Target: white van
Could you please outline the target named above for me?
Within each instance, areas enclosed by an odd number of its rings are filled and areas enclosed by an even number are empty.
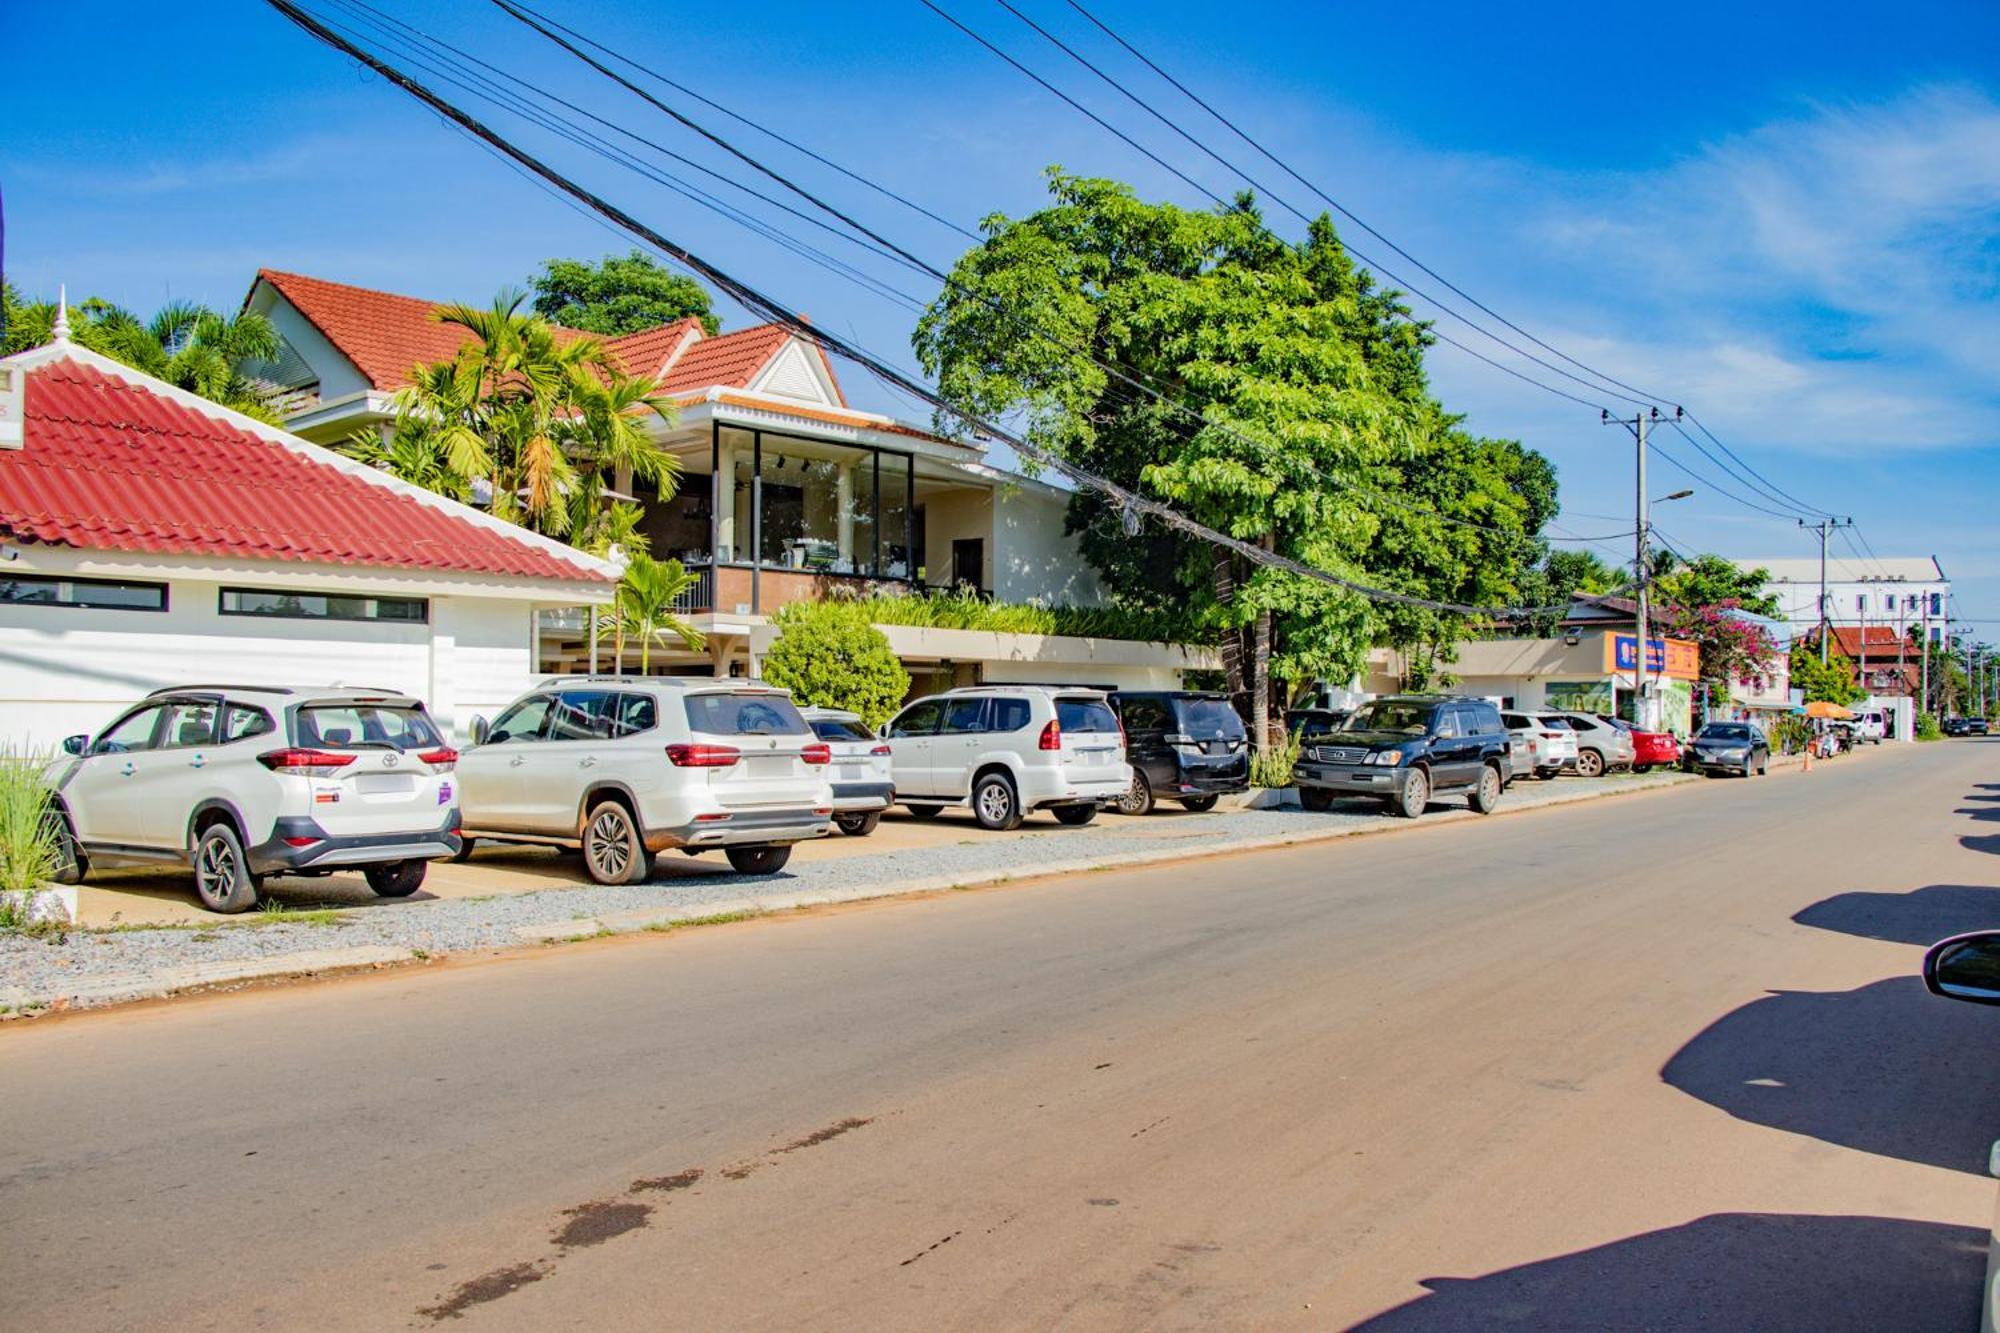
[[[1861,706],[1854,709],[1853,731],[1856,744],[1864,742],[1879,744],[1885,739],[1888,733],[1889,719],[1886,711],[1878,707]]]

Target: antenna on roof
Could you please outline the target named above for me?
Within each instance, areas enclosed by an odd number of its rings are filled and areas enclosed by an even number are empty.
[[[70,329],[67,312],[66,285],[59,285],[59,294],[58,307],[52,330],[52,341],[58,344],[67,344],[70,339]]]

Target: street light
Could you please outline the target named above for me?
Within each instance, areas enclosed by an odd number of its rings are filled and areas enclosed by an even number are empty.
[[[1663,503],[1669,501],[1674,501],[1692,497],[1696,493],[1691,489],[1684,489],[1656,499],[1653,503]]]

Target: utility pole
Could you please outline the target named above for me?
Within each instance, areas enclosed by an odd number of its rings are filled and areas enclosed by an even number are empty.
[[[1819,617],[1820,651],[1822,666],[1828,662],[1828,634],[1830,626],[1827,587],[1827,541],[1830,532],[1842,528],[1852,528],[1853,522],[1852,518],[1837,519],[1829,516],[1817,523],[1809,524],[1802,519],[1798,521],[1798,527],[1817,532],[1820,549],[1820,570]]]
[[[1635,544],[1634,575],[1636,586],[1636,616],[1634,722],[1641,730],[1659,730],[1657,714],[1647,688],[1647,664],[1650,629],[1650,565],[1648,555],[1650,525],[1649,498],[1647,488],[1647,434],[1650,423],[1662,419],[1658,408],[1649,408],[1630,419],[1612,418],[1607,410],[1600,413],[1604,424],[1615,423],[1629,430],[1635,441]],[[1680,420],[1683,410],[1676,407],[1673,419]]]

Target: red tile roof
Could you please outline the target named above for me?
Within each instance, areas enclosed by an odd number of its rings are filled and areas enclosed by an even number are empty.
[[[88,549],[376,567],[580,582],[601,582],[607,577],[445,500],[417,496],[311,445],[249,428],[217,409],[200,411],[137,373],[102,370],[84,353],[31,365],[25,374],[25,448],[0,451],[0,532],[10,540]]]
[[[669,394],[710,387],[746,388],[792,336],[785,327],[775,324],[765,324],[697,341],[669,366],[661,387]]]
[[[1887,659],[1893,661],[1897,653],[1899,643],[1906,642],[1891,625],[1866,625],[1865,647],[1871,667]],[[1859,659],[1863,649],[1863,626],[1831,626],[1832,637],[1831,646],[1849,659]],[[1916,649],[1912,646],[1905,651],[1913,655]]]
[[[607,347],[616,356],[629,376],[656,376],[689,336],[702,337],[702,327],[698,319],[689,317],[608,340]]]

